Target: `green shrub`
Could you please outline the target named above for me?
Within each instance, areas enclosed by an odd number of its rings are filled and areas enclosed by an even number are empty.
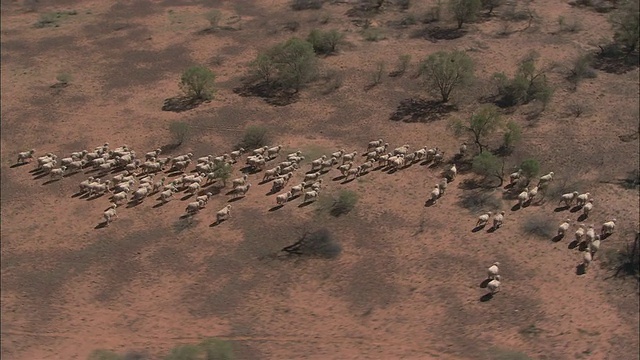
[[[174,144],[179,146],[187,139],[190,132],[190,127],[187,123],[179,121],[172,121],[169,126],[169,130],[173,138]]]
[[[449,9],[457,23],[458,29],[462,28],[463,24],[470,22],[476,19],[478,13],[482,5],[481,0],[449,0]]]
[[[475,173],[483,176],[487,179],[492,178],[499,180],[499,183],[495,186],[502,186],[503,182],[504,172],[504,160],[502,160],[488,151],[484,151],[473,158],[472,169]]]
[[[65,85],[69,84],[73,79],[72,75],[68,73],[64,72],[63,73],[59,73],[56,77],[56,79],[58,82],[59,83]]]
[[[619,6],[619,10],[613,13],[610,18],[610,21],[614,29],[614,39],[616,43],[626,48],[629,53],[637,50],[640,43],[640,11],[639,7],[640,3],[638,0],[626,0]]]
[[[270,141],[268,134],[267,128],[260,126],[249,126],[246,130],[242,139],[236,148],[243,148],[248,151],[254,149],[268,145]]]
[[[540,169],[540,165],[538,161],[534,159],[528,159],[526,160],[525,160],[521,163],[520,168],[522,171],[522,175],[528,179],[532,179],[539,174]]]
[[[443,103],[448,102],[454,89],[468,82],[473,78],[474,70],[473,60],[464,52],[455,50],[450,52],[440,51],[432,54],[425,59],[420,65],[420,73],[429,91],[438,93],[441,97]]]
[[[536,68],[537,54],[532,53],[523,60],[520,64],[514,78],[510,79],[503,73],[495,73],[493,78],[497,81],[499,101],[503,106],[514,106],[520,104],[526,104],[533,100],[537,100],[541,102],[545,105],[550,101],[553,91],[547,80],[545,72]]]
[[[203,66],[193,66],[184,71],[181,77],[180,87],[188,97],[195,99],[206,100],[213,99],[214,91],[215,74],[209,69]]]
[[[120,355],[112,351],[101,349],[97,349],[99,350],[94,350],[89,356],[87,360],[124,360],[123,356]]]
[[[522,226],[525,233],[536,236],[542,238],[549,239],[556,235],[555,230],[555,221],[547,216],[537,215],[532,215],[525,219]]]
[[[336,217],[349,213],[354,208],[357,203],[358,199],[358,195],[354,192],[349,190],[341,190],[337,198],[334,202],[330,210],[330,214]]]
[[[311,43],[315,52],[319,54],[328,54],[335,53],[338,45],[342,42],[344,38],[344,34],[339,31],[335,29],[324,31],[315,29],[310,32],[307,41]]]
[[[373,28],[369,27],[369,28],[364,29],[362,33],[363,36],[366,41],[375,42],[382,40],[386,38],[383,32],[380,28]]]
[[[506,125],[506,130],[503,136],[503,145],[507,150],[511,150],[521,139],[522,133],[522,129],[517,123],[513,121],[509,121]]]

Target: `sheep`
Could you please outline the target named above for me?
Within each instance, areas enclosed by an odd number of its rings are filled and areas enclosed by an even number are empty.
[[[404,145],[402,146],[397,148],[393,150],[393,155],[400,155],[398,154],[406,155],[410,147],[409,145]]]
[[[211,192],[207,192],[206,194],[196,197],[195,201],[202,201],[205,205],[209,202],[208,201],[212,195],[212,193]]]
[[[316,159],[311,162],[311,170],[315,170],[318,168],[322,167],[322,163],[326,160],[326,155],[322,155],[320,158]]]
[[[518,203],[520,208],[522,208],[524,204],[530,200],[528,188],[525,188],[518,196]]]
[[[305,187],[305,183],[301,183],[297,185],[292,187],[290,191],[292,196],[290,197],[293,197],[303,193]]]
[[[177,190],[174,186],[173,188],[168,189],[160,193],[160,201],[161,199],[162,203],[165,203],[169,201],[173,195],[173,194],[177,192]]]
[[[100,165],[104,164],[105,163],[107,159],[106,159],[103,157],[98,157],[100,158],[93,159],[91,162],[92,167],[95,169],[99,169]]]
[[[74,160],[79,160],[83,159],[88,152],[87,150],[83,150],[80,152],[75,152],[71,153],[70,157],[76,159]]]
[[[174,165],[178,162],[189,160],[193,157],[193,155],[192,153],[188,153],[188,154],[178,156],[172,159],[171,160],[171,164]]]
[[[280,178],[277,178],[273,181],[272,186],[271,192],[273,193],[283,188],[284,187],[286,182],[284,178],[278,177]]]
[[[347,181],[352,174],[354,178],[358,176],[360,169],[359,165],[358,167],[354,168],[350,168],[347,172],[347,174],[345,177],[345,181],[346,179]]]
[[[599,250],[601,243],[601,239],[600,235],[596,235],[595,239],[588,245],[589,250],[592,254],[593,257],[598,250]]]
[[[187,192],[193,195],[197,193],[201,188],[201,186],[199,183],[195,182],[189,185],[187,189]]]
[[[576,191],[575,191],[571,193],[566,193],[562,195],[560,200],[559,204],[564,202],[564,203],[566,207],[570,207],[574,200],[575,200],[579,193]]]
[[[479,216],[475,227],[484,226],[487,224],[493,213],[490,211],[486,213]]]
[[[521,178],[523,171],[522,169],[518,169],[516,172],[512,173],[509,175],[510,179],[510,184],[512,185],[518,180]]]
[[[366,154],[366,161],[373,161],[377,160],[377,159],[379,155],[376,151],[373,151]]]
[[[586,272],[589,266],[593,259],[591,252],[591,249],[587,249],[589,250],[583,253],[583,261],[582,263],[584,271]]]
[[[333,157],[328,160],[322,162],[320,166],[320,171],[324,171],[326,168],[330,168],[339,161],[334,157]]]
[[[68,158],[62,158],[60,161],[60,165],[65,166],[67,166],[74,161],[76,161],[76,159],[71,157],[66,157]]]
[[[358,170],[357,176],[361,176],[365,174],[371,169],[373,168],[374,164],[373,162],[369,161],[366,162],[362,164],[358,167],[359,171]]]
[[[296,152],[288,154],[286,157],[287,160],[291,161],[292,158],[296,158],[301,156],[302,154],[302,152],[300,151],[296,151]]]
[[[45,175],[51,172],[56,165],[56,160],[52,160],[51,162],[43,164],[41,168],[41,169]]]
[[[238,186],[234,187],[233,192],[234,198],[245,196],[246,194],[249,190],[251,186],[251,184],[247,184],[247,185]]]
[[[314,201],[318,198],[319,194],[319,191],[317,190],[313,190],[311,191],[305,192],[303,200],[303,204],[312,200]]]
[[[145,186],[140,186],[133,194],[133,196],[132,201],[137,203],[142,202],[145,197],[149,194],[149,188]]]
[[[389,164],[389,159],[392,157],[391,154],[383,154],[385,155],[380,155],[378,158],[378,166],[382,168],[388,166]]]
[[[384,142],[382,139],[377,139],[379,140],[374,140],[369,142],[367,148],[367,150],[380,146],[382,146]]]
[[[587,203],[583,206],[583,213],[585,217],[588,217],[589,213],[592,211],[593,205],[593,199],[589,199]]]
[[[607,235],[612,234],[615,228],[616,222],[617,220],[614,218],[609,221],[604,223],[603,224],[601,228],[601,235]]]
[[[212,158],[214,159],[212,160],[215,165],[219,165],[220,164],[225,163],[225,162],[229,157],[230,156],[226,153],[223,154],[223,155],[216,157]]]
[[[426,146],[414,152],[415,156],[415,160],[418,161],[423,159],[426,158],[428,148]]]
[[[230,211],[232,206],[230,205],[226,205],[225,207],[220,210],[216,213],[216,224],[219,224],[222,220],[226,218],[226,219],[230,218]]]
[[[61,167],[56,169],[52,169],[49,173],[52,180],[57,179],[61,179],[64,175],[67,168],[66,166],[61,166]]]
[[[437,203],[438,198],[439,198],[441,193],[440,192],[439,185],[436,185],[430,194],[431,198],[430,199],[434,204]]]
[[[354,161],[355,157],[358,153],[359,152],[355,151],[354,152],[346,154],[345,154],[342,156],[343,164],[348,163],[346,162]]]
[[[498,227],[502,226],[504,219],[505,211],[500,211],[500,213],[498,213],[494,216],[493,221],[493,228],[494,230],[500,228]]]
[[[173,170],[182,172],[183,174],[189,165],[191,161],[190,159],[187,160],[183,161],[179,161],[173,164]]]
[[[135,159],[132,163],[125,165],[125,170],[133,172],[139,168],[141,163],[140,160]]]
[[[315,173],[305,174],[304,179],[303,181],[306,182],[312,180],[316,180],[320,177],[321,173],[319,172],[313,172]]]
[[[232,187],[235,188],[235,187],[245,185],[247,181],[249,175],[245,174],[240,178],[237,178],[232,180]]]
[[[292,164],[292,165],[282,168],[280,176],[283,175],[289,174],[293,172],[294,171],[299,168],[297,164]]]
[[[282,194],[277,195],[276,197],[276,201],[277,205],[285,205],[292,196],[291,190],[287,192]]]
[[[586,193],[578,195],[576,198],[576,205],[582,207],[586,204],[589,199],[591,193],[587,192]]]
[[[578,228],[575,233],[575,240],[578,244],[579,243],[581,242],[584,235],[585,235],[585,231],[584,224],[580,224],[579,223]]]
[[[256,162],[265,159],[260,155],[254,155],[252,156],[248,156],[245,161],[246,165],[252,166],[253,167]]]
[[[110,172],[115,164],[115,160],[107,160],[107,161],[99,166],[100,172],[100,174],[106,174]]]
[[[304,160],[305,160],[305,157],[303,156],[298,156],[294,157],[291,157],[287,159],[287,160],[296,164],[298,164]]]
[[[110,206],[105,212],[104,210],[103,216],[105,220],[105,226],[109,226],[110,222],[112,222],[117,216],[116,209],[118,205],[114,203],[110,205]]]
[[[594,226],[592,223],[591,225],[589,225],[587,230],[585,234],[585,240],[587,243],[591,243],[596,237]]]
[[[17,164],[22,164],[28,161],[25,160],[29,160],[29,162],[31,162],[35,153],[35,149],[32,149],[24,152],[20,152],[17,157]]]
[[[200,211],[204,206],[204,202],[200,201],[196,201],[194,202],[190,202],[185,209],[186,214],[188,215],[192,215]]]
[[[112,195],[111,201],[115,204],[117,204],[119,205],[126,202],[128,199],[128,192],[120,191],[122,192],[118,192]]]
[[[97,194],[100,195],[105,193],[106,192],[110,192],[112,191],[108,188],[111,182],[110,180],[107,180],[103,183],[94,183],[90,184],[90,188],[89,192],[90,196]]]
[[[285,174],[283,174],[278,176],[278,179],[283,179],[285,182],[286,183],[293,177],[293,173],[289,172]]]
[[[403,157],[405,163],[409,165],[411,165],[414,161],[416,158],[416,153],[414,152],[408,154]]]
[[[254,156],[259,155],[263,155],[268,148],[269,150],[269,146],[262,146],[264,147],[260,147],[253,150],[252,153]]]
[[[438,185],[439,190],[441,195],[444,195],[448,186],[448,180],[445,176]]]
[[[433,160],[434,164],[438,164],[442,162],[443,161],[445,152],[443,150],[442,152],[438,152],[434,155]]]
[[[564,236],[567,230],[569,229],[570,225],[570,219],[566,219],[564,222],[559,225],[557,232],[557,236]]]
[[[319,180],[312,184],[311,187],[312,190],[320,190],[320,189],[322,185],[323,179],[319,179]]]
[[[428,149],[426,153],[426,157],[425,160],[428,161],[432,161],[436,154],[438,154],[440,151],[441,150],[437,147],[429,149]]]
[[[196,163],[199,164],[204,163],[211,162],[213,158],[213,155],[206,155],[208,156],[201,157],[196,160]]]
[[[67,171],[68,170],[73,173],[74,173],[81,170],[84,166],[86,162],[84,160],[80,160],[78,161],[74,161],[70,163],[67,167]]]
[[[280,163],[277,165],[281,168],[284,168],[290,166],[294,164],[294,162],[290,161],[284,161]]]
[[[80,183],[79,186],[79,193],[84,193],[89,190],[89,185],[93,182],[94,178],[92,177],[90,177]]]
[[[459,154],[462,158],[467,152],[467,144],[468,143],[464,142],[460,145],[459,152]]]
[[[501,264],[499,262],[495,262],[487,269],[488,277],[486,277],[490,280],[494,280],[499,273],[499,268],[497,267]]]
[[[241,157],[241,156],[245,151],[245,149],[241,147],[237,150],[233,151],[229,153],[230,158],[234,163],[238,161],[236,160]]]
[[[265,181],[269,180],[274,177],[280,174],[281,168],[280,166],[276,166],[276,167],[272,169],[266,170],[264,175],[263,177],[263,181]]]
[[[353,162],[351,161],[341,165],[337,168],[341,173],[342,176],[346,176],[347,171],[353,166]]]
[[[499,292],[499,288],[501,284],[500,279],[500,275],[496,275],[496,278],[490,281],[487,285],[487,287],[490,291],[492,295],[498,292]]]
[[[165,157],[163,158],[157,158],[156,161],[157,163],[161,164],[163,169],[164,169],[164,167],[172,161],[172,158],[170,157]]]
[[[540,187],[536,186],[529,190],[528,194],[529,200],[527,201],[532,201],[536,196],[538,194],[539,188]]]
[[[554,172],[549,172],[549,173],[540,177],[538,185],[542,184],[547,183],[553,180]]]
[[[251,163],[251,167],[254,169],[258,170],[264,168],[264,167],[266,164],[266,159],[262,158],[258,159],[257,159]]]
[[[389,145],[390,144],[386,143],[383,145],[375,148],[374,151],[377,155],[380,155],[384,153],[387,149]]]
[[[392,169],[397,170],[405,165],[405,159],[403,154],[400,154],[394,157],[396,158],[392,161],[391,162],[390,160]]]
[[[451,182],[452,181],[454,180],[457,174],[457,169],[455,164],[453,164],[449,170],[446,173],[447,178],[449,178]]]
[[[269,148],[266,150],[266,154],[267,158],[274,158],[278,156],[282,148],[282,145],[277,145],[277,146]]]
[[[149,159],[155,158],[160,154],[162,150],[159,148],[155,150],[147,153],[145,155],[145,160],[151,160]]]

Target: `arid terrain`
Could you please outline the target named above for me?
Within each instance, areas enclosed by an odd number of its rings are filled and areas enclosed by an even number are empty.
[[[1,1],[1,201],[2,359],[85,359],[96,349],[145,352],[149,359],[162,359],[172,347],[212,337],[230,342],[237,359],[638,359],[638,283],[635,277],[616,271],[615,255],[634,239],[640,216],[638,187],[620,185],[639,166],[638,67],[613,66],[619,71],[596,69],[573,90],[566,73],[575,57],[613,40],[609,14],[555,0],[537,0],[527,5],[535,20],[503,21],[504,5],[464,26],[454,39],[435,39],[436,29],[455,27],[443,8],[442,19],[434,25],[405,19],[424,14],[436,1],[413,1],[406,11],[391,3],[369,19],[368,26],[380,35],[376,42],[364,38],[361,18],[351,12],[357,1],[325,2],[321,9],[294,11],[288,0]],[[557,209],[559,196],[517,210],[503,188],[469,190],[464,184],[478,177],[460,162],[458,175],[435,205],[424,206],[447,164],[433,167],[416,164],[392,173],[375,170],[352,181],[332,180],[341,174],[335,168],[325,175],[320,199],[303,208],[299,198],[272,212],[277,202],[261,172],[249,175],[250,192],[232,205],[232,217],[215,226],[216,212],[228,203],[230,185],[211,198],[204,209],[190,218],[181,218],[190,199],[181,194],[162,207],[154,194],[138,205],[121,206],[110,226],[100,226],[110,195],[90,199],[75,195],[88,170],[55,181],[32,174],[37,162],[15,167],[18,152],[36,149],[35,158],[51,151],[61,157],[109,142],[111,149],[126,144],[140,155],[173,142],[169,126],[177,120],[189,124],[190,136],[166,156],[194,153],[194,158],[231,152],[249,126],[265,126],[273,146],[281,143],[285,155],[300,149],[306,159],[287,187],[300,183],[312,159],[343,149],[358,152],[356,163],[363,163],[368,141],[383,138],[392,149],[408,143],[414,151],[424,146],[441,148],[449,164],[465,137],[455,137],[449,126],[451,118],[467,119],[494,90],[490,77],[499,70],[512,76],[521,58],[535,49],[555,93],[542,113],[535,102],[501,110],[503,118],[521,125],[522,139],[506,159],[505,177],[526,158],[540,161],[540,175],[554,171],[553,191],[589,193],[595,199],[593,211],[583,223],[597,226],[616,217],[616,231],[603,242],[586,274],[575,271],[583,252],[571,244],[581,211]],[[242,96],[238,90],[258,52],[294,36],[304,38],[315,28],[344,31],[345,39],[335,55],[318,57],[323,76],[300,91],[297,101],[284,106],[273,105],[258,96]],[[458,109],[431,121],[391,121],[401,101],[411,98],[437,100],[415,76],[418,61],[439,50],[462,50],[474,60],[475,80],[456,90],[451,101]],[[180,95],[180,73],[199,63],[216,73],[214,99],[186,112],[162,111],[165,99]],[[337,258],[284,256],[279,250],[296,242],[305,231],[327,228],[343,250]],[[338,217],[329,215],[326,204],[343,189],[356,192],[359,200],[351,212]],[[479,216],[492,207],[506,211],[504,223],[496,232],[472,231]],[[490,264],[500,261],[501,290],[487,301],[487,289],[480,287]],[[525,231],[524,224],[533,217],[544,220],[553,232],[547,239]],[[403,53],[411,55],[411,65],[404,76],[388,76]],[[565,239],[551,241],[558,225],[569,216],[573,223]],[[219,8],[221,29],[209,32],[205,13]],[[379,85],[369,86],[379,63],[386,64]],[[501,129],[487,138],[493,148],[501,143]],[[577,25],[572,30],[560,29],[559,16]],[[240,176],[246,155],[235,166],[230,180]],[[474,197],[494,199],[470,207]],[[43,27],[34,25],[55,13]]]

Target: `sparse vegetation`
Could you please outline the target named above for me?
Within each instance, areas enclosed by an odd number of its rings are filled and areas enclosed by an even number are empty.
[[[522,171],[522,176],[530,180],[532,179],[539,174],[540,170],[540,166],[539,162],[535,159],[526,159],[520,164],[520,168]]]
[[[169,354],[163,360],[232,360],[235,358],[230,344],[224,341],[216,339],[207,339],[197,345],[188,344],[184,345],[180,345],[170,350]]]
[[[634,189],[639,187],[640,185],[640,170],[636,169],[634,169],[627,174],[627,176],[622,183],[623,187],[627,189]]]
[[[458,29],[461,29],[464,24],[474,21],[477,17],[478,13],[482,6],[481,0],[449,0],[449,9],[453,16],[457,24]]]
[[[472,59],[464,52],[460,51],[455,51],[447,52],[441,51],[433,54],[428,57],[421,63],[419,72],[430,91],[438,91],[443,103],[448,102],[453,91],[458,87],[468,82],[473,78],[474,66]]]
[[[573,90],[577,89],[578,84],[584,79],[596,77],[596,73],[592,66],[594,58],[592,54],[587,53],[578,56],[573,62],[571,67],[567,78],[573,86]]]
[[[583,28],[581,21],[577,18],[572,18],[568,19],[563,16],[559,16],[557,20],[560,32],[576,33],[577,32],[581,31]]]
[[[436,5],[430,7],[426,12],[423,17],[423,18],[422,22],[427,24],[440,21],[442,12],[442,0],[438,0],[436,4]]]
[[[505,160],[498,157],[494,155],[488,151],[483,151],[478,155],[473,158],[472,166],[472,170],[476,173],[485,177],[485,179],[494,178],[499,180],[499,184],[496,185],[497,187],[502,186],[503,183]]]
[[[384,76],[386,65],[384,61],[379,61],[381,62],[376,63],[376,67],[374,73],[373,71],[371,81],[370,87],[372,87],[376,86],[381,83]]]
[[[363,38],[367,41],[376,42],[382,40],[386,38],[383,32],[380,28],[374,27],[368,27],[362,31]]]
[[[313,232],[306,231],[301,238],[295,243],[282,249],[282,251],[292,254],[298,255],[315,256],[325,258],[336,258],[341,253],[342,249],[340,245],[333,237],[333,236],[329,230],[325,228],[322,228]]]
[[[390,76],[395,77],[399,77],[405,74],[410,65],[411,59],[411,55],[409,54],[402,54],[404,55],[399,55],[398,60],[398,64],[395,70],[391,73],[390,72]]]
[[[517,123],[513,121],[509,121],[506,125],[506,130],[503,136],[503,142],[502,146],[507,152],[511,152],[516,144],[521,140],[522,134],[522,129]]]
[[[246,130],[242,139],[235,149],[243,148],[248,151],[264,146],[268,144],[270,140],[268,134],[267,128],[260,126],[249,126]]]
[[[219,26],[219,23],[222,17],[222,13],[219,10],[215,9],[210,11],[205,14],[205,17],[209,23],[209,29],[212,30],[217,30]]]
[[[528,234],[537,236],[538,237],[546,239],[551,239],[555,234],[555,221],[547,216],[535,214],[530,216],[525,219],[522,225],[523,231]]]
[[[349,190],[342,190],[339,194],[337,199],[335,199],[330,209],[330,214],[336,217],[347,214],[354,208],[357,203],[358,199],[358,195],[354,192]]]
[[[67,86],[73,79],[72,75],[68,73],[64,72],[60,73],[56,76],[56,79],[60,85],[65,86]]]
[[[610,22],[612,23],[614,30],[614,39],[617,44],[625,48],[629,53],[638,49],[640,38],[640,1],[636,0],[626,0],[619,6],[619,10],[613,13],[610,18]]]
[[[485,143],[486,137],[498,129],[502,124],[502,119],[499,113],[495,107],[490,105],[485,105],[471,115],[467,120],[463,121],[459,119],[454,119],[450,126],[456,136],[468,135],[471,139],[478,149],[478,153],[482,153],[487,147]]]
[[[583,103],[576,101],[572,101],[574,102],[570,102],[567,106],[567,110],[570,115],[576,118],[580,117],[588,111],[588,106]]]
[[[214,90],[215,75],[211,70],[203,66],[192,66],[183,72],[181,79],[180,86],[187,97],[196,100],[209,100],[213,98],[215,88]]]
[[[323,5],[323,0],[292,0],[292,2],[291,6],[293,10],[302,10],[313,9],[318,10],[316,9],[321,9]]]
[[[233,172],[233,168],[230,164],[226,163],[219,163],[221,164],[216,164],[213,169],[213,173],[214,173],[216,179],[222,181],[223,186],[226,186],[227,181],[231,176]]]
[[[172,136],[174,145],[179,146],[183,144],[183,143],[188,137],[190,133],[190,127],[187,123],[180,121],[172,121],[169,126],[169,130]]]
[[[483,9],[487,10],[487,15],[491,15],[496,7],[498,7],[503,4],[503,0],[481,0],[481,4]]]
[[[311,43],[315,52],[319,54],[330,54],[335,53],[338,45],[342,42],[344,38],[344,34],[338,30],[334,29],[328,31],[324,31],[317,29],[313,29],[307,37],[307,41]]]
[[[124,356],[122,356],[112,351],[101,349],[97,349],[99,350],[94,350],[89,356],[87,360],[124,360]]]
[[[63,20],[69,16],[77,15],[77,10],[71,10],[69,11],[63,11],[41,14],[38,21],[35,23],[35,27],[37,28],[54,27],[58,27],[61,20]]]
[[[518,69],[514,78],[510,79],[503,73],[498,73],[494,75],[498,88],[499,104],[506,107],[529,103],[530,101],[535,100],[539,101],[545,106],[550,100],[553,93],[553,90],[549,84],[544,70],[540,70],[536,66],[538,56],[535,52],[528,55],[519,65]]]
[[[476,213],[482,211],[491,211],[500,210],[502,207],[502,200],[494,195],[494,193],[485,191],[479,191],[464,191],[458,203],[458,205],[468,210],[473,213]]]

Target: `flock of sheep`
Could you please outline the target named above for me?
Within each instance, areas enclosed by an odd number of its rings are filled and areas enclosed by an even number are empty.
[[[219,156],[209,155],[195,159],[191,153],[173,157],[160,157],[162,150],[158,149],[145,153],[143,159],[126,145],[113,149],[106,143],[89,151],[74,152],[62,159],[51,153],[36,158],[37,170],[42,174],[48,174],[53,182],[69,174],[80,172],[97,172],[96,176],[90,176],[79,184],[80,193],[94,198],[111,192],[111,205],[103,212],[104,225],[108,226],[117,216],[117,207],[127,202],[135,204],[142,202],[148,196],[158,193],[161,205],[169,202],[174,194],[183,191],[197,198],[185,207],[185,216],[191,216],[201,211],[212,196],[211,192],[204,192],[203,188],[227,179],[217,170],[226,167],[232,167],[246,151],[242,148]],[[290,201],[301,196],[303,203],[314,201],[319,197],[323,184],[322,176],[335,167],[346,181],[365,175],[376,168],[395,172],[422,161],[438,165],[444,161],[444,152],[437,148],[422,147],[410,153],[410,145],[404,145],[387,152],[389,144],[379,139],[369,142],[363,155],[365,161],[355,166],[357,151],[349,152],[343,149],[310,161],[310,171],[304,174],[302,182],[275,196],[276,207],[284,206]],[[284,189],[305,158],[300,150],[286,155],[283,160],[268,170],[266,165],[281,156],[282,145],[272,147],[264,146],[253,150],[246,158],[243,176],[232,180],[231,201],[245,196],[252,187],[247,173],[263,172],[262,183],[271,182],[271,194]],[[579,223],[574,239],[579,243],[587,241],[582,263],[585,271],[600,247],[600,241],[613,232],[617,219],[612,219],[601,226],[600,234],[596,234],[592,223],[585,231],[585,225]],[[519,207],[524,207],[546,190],[554,175],[553,171],[540,177],[537,185],[530,189],[525,186],[530,182],[522,177],[522,169],[510,174],[510,185],[515,186],[526,180],[524,189],[517,197]],[[455,160],[464,157],[467,151],[467,144],[463,143],[451,166],[444,171],[444,176],[434,187],[427,201],[435,204],[445,194],[448,184],[456,179],[457,171]],[[588,192],[581,195],[575,191],[561,196],[560,202],[569,207],[575,202],[583,211],[583,217],[587,218],[593,207],[593,200]],[[505,212],[501,211],[495,214],[488,212],[479,216],[475,226],[481,228],[493,220],[492,229],[496,230],[503,225]],[[492,294],[499,290],[500,278],[497,261],[489,269],[488,287]],[[231,217],[232,204],[228,204],[216,212],[215,225]],[[17,163],[21,164],[34,159],[35,153],[33,149],[18,154]],[[558,238],[562,238],[570,228],[570,218],[558,226]],[[164,172],[182,175],[168,183]],[[100,177],[123,170],[109,180],[102,181]],[[194,173],[187,176],[186,172],[191,163],[195,163]],[[160,179],[153,178],[158,172]]]

